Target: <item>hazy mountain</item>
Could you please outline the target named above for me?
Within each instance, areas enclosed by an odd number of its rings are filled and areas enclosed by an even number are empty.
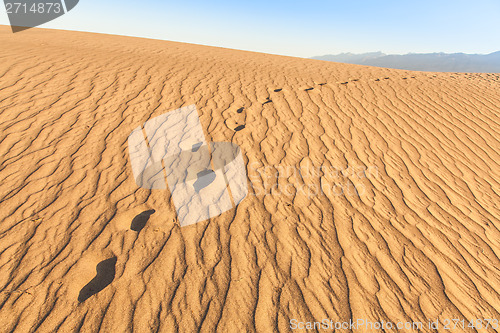
[[[481,72],[500,73],[500,51],[486,55],[458,53],[451,54],[441,53],[436,53],[422,54],[412,53],[404,55],[388,55],[381,52],[374,52],[361,54],[343,53],[336,55],[328,55],[313,57],[314,59],[345,63],[410,70],[427,71],[454,72]]]

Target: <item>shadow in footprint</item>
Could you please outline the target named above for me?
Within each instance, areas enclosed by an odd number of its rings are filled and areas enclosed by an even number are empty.
[[[197,179],[193,185],[197,193],[198,193],[204,188],[211,184],[215,179],[216,175],[214,171],[210,169],[205,169],[207,170],[200,171],[197,175]]]
[[[282,90],[280,87],[279,89],[275,89],[274,92],[278,92],[282,91]]]
[[[146,211],[145,211],[141,213],[134,217],[134,219],[132,220],[130,229],[134,231],[139,232],[144,228],[151,215],[155,213],[154,209]]]
[[[340,84],[345,85],[346,85],[350,82],[343,82]]]
[[[242,113],[244,110],[244,108],[242,107],[238,109],[237,112],[238,113]]]
[[[193,145],[192,148],[192,152],[197,152],[202,145],[202,143],[197,143]]]
[[[375,81],[380,81],[380,79],[376,79]]]
[[[273,100],[268,100],[265,102],[261,104],[264,105],[265,105],[265,104],[273,102],[271,101]]]
[[[305,89],[305,91],[309,91],[315,89],[312,87],[310,88]]]
[[[81,290],[78,297],[79,303],[83,302],[92,296],[103,290],[105,288],[112,282],[115,276],[115,267],[117,260],[116,256],[112,258],[108,259],[101,262],[96,266],[96,276],[85,286]]]
[[[245,125],[241,125],[237,126],[234,130],[235,131],[239,131],[245,128]]]
[[[326,85],[326,83],[319,83],[320,86]]]

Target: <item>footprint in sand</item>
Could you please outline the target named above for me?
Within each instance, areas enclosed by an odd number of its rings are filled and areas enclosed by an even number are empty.
[[[306,91],[310,91],[314,89],[312,86],[311,88],[308,88],[304,90]]]
[[[134,231],[139,232],[144,228],[151,215],[155,213],[155,209],[150,209],[152,210],[145,211],[135,216],[131,223],[130,229]]]
[[[230,129],[237,132],[244,128],[245,128],[246,118],[245,112],[244,114],[245,108],[241,107],[235,110],[237,114],[234,113],[234,109],[226,115],[225,125]],[[206,175],[202,178],[210,177]],[[200,177],[204,175],[199,175]]]
[[[116,256],[101,262],[96,266],[96,276],[86,285],[82,288],[79,294],[78,299],[79,303],[86,301],[87,299],[101,291],[109,285],[114,280],[115,274],[115,267],[117,260]]]
[[[202,144],[203,143],[196,143],[198,144],[194,144],[192,147],[192,152],[196,152],[201,148]]]
[[[205,169],[207,170],[200,171],[197,175],[197,179],[193,185],[197,193],[198,193],[204,188],[211,184],[215,179],[216,175],[214,171],[210,169]]]

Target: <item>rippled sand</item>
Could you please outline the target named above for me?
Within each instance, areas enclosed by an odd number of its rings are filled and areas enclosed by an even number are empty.
[[[97,332],[197,332],[289,332],[292,318],[302,322],[326,319],[340,322],[354,320],[403,322],[453,319],[500,318],[500,187],[500,75],[415,72],[375,68],[163,41],[106,35],[38,29],[13,34],[3,25],[0,32],[0,321],[1,332]],[[127,139],[132,130],[149,119],[192,103],[197,107],[207,140],[232,142],[240,146],[247,166],[249,194],[237,208],[196,225],[180,228],[169,191],[139,189],[135,183],[128,156]]]

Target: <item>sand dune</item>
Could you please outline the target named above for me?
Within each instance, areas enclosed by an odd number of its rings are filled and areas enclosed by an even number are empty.
[[[277,332],[289,332],[291,319],[303,322],[328,319],[338,322],[353,320],[402,322],[456,319],[500,319],[500,165],[500,74],[427,73],[381,69],[170,42],[85,33],[35,29],[13,35],[7,27],[0,27],[0,322],[1,332],[130,332]],[[140,189],[135,183],[128,156],[127,137],[135,127],[154,117],[190,104],[196,104],[207,140],[236,143],[242,150],[248,173],[249,194],[238,207],[211,220],[180,228],[169,191]],[[491,327],[480,332],[495,332]]]

